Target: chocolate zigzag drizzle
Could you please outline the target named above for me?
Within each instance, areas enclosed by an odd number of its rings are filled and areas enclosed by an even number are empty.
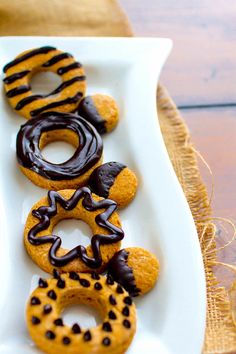
[[[124,249],[116,253],[110,261],[108,267],[108,274],[112,276],[112,278],[125,288],[129,293],[130,295],[134,297],[139,295],[140,290],[136,285],[134,276],[132,268],[128,266],[127,261],[128,263],[128,259],[129,253]]]
[[[66,180],[75,178],[80,176],[97,163],[102,156],[103,146],[102,140],[100,136],[92,125],[79,116],[67,113],[53,112],[45,112],[39,116],[28,121],[21,127],[18,133],[16,142],[17,158],[20,165],[33,171],[50,180]],[[63,163],[55,164],[48,161],[43,158],[39,145],[41,135],[45,132],[56,130],[63,130],[68,129],[76,133],[79,139],[79,145],[74,154],[71,158]]]
[[[49,206],[44,206],[32,211],[32,215],[38,219],[39,219],[39,223],[34,226],[28,233],[28,241],[35,246],[47,243],[51,243],[52,245],[48,254],[50,263],[57,267],[61,267],[67,264],[74,259],[79,258],[88,266],[91,268],[99,268],[102,264],[102,260],[100,246],[106,244],[110,244],[118,242],[123,239],[124,233],[122,229],[112,224],[108,220],[117,207],[116,202],[106,199],[99,201],[95,201],[92,196],[90,189],[86,187],[82,187],[76,191],[70,199],[66,200],[57,192],[53,191],[48,191],[48,196]],[[95,223],[112,233],[110,235],[94,234],[91,240],[91,246],[93,253],[93,257],[89,257],[85,247],[80,244],[61,257],[57,257],[56,254],[61,245],[61,237],[54,235],[50,235],[37,237],[37,234],[42,231],[47,229],[50,224],[50,218],[57,214],[57,203],[66,210],[71,210],[75,208],[80,199],[83,199],[82,204],[85,209],[92,212],[101,209],[105,209],[105,211],[95,217]]]

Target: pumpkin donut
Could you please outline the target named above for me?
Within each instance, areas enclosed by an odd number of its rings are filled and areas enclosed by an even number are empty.
[[[133,338],[136,328],[136,310],[131,298],[125,290],[111,279],[94,273],[90,275],[72,272],[61,276],[57,272],[54,279],[39,279],[39,285],[32,293],[28,302],[26,310],[26,319],[29,332],[38,347],[46,353],[51,354],[58,354],[62,353],[75,354],[88,354],[92,353],[103,354],[120,354],[125,353]],[[61,313],[66,306],[80,303],[95,307],[101,314],[103,318],[103,322],[95,327],[82,329],[77,322],[71,327],[63,323]]]
[[[42,47],[25,51],[19,55],[12,61],[6,65],[3,70],[6,76],[3,80],[7,98],[10,104],[17,113],[28,119],[42,113],[42,112],[56,110],[62,112],[70,112],[76,109],[80,100],[84,95],[86,88],[86,84],[84,70],[81,63],[77,62],[71,54],[62,51],[50,46]],[[62,83],[50,93],[46,95],[40,94],[34,95],[31,90],[30,81],[35,72],[50,71],[60,76]]]
[[[35,184],[43,188],[56,190],[65,189],[77,188],[85,185],[92,171],[102,163],[103,142],[100,136],[92,125],[82,118],[70,113],[52,112],[45,112],[39,116],[31,119],[21,126],[17,136],[16,147],[17,158],[21,171]],[[52,163],[43,158],[41,151],[45,145],[53,141],[65,141],[75,146],[76,150],[73,156],[68,160],[59,164]]]
[[[33,207],[28,216],[25,227],[24,234],[24,241],[26,249],[31,258],[40,268],[49,273],[52,273],[54,268],[58,268],[59,272],[68,272],[72,271],[81,272],[92,272],[94,268],[99,272],[103,271],[109,261],[120,248],[120,242],[124,236],[118,214],[115,212],[117,205],[114,201],[102,198],[92,194],[89,188],[84,187],[77,190],[63,190],[58,192],[52,191],[48,191],[48,197],[44,197],[37,203]],[[59,221],[70,218],[80,219],[89,225],[93,234],[90,245],[86,248],[80,245],[76,246],[71,251],[61,248],[61,238],[53,234],[53,228]]]

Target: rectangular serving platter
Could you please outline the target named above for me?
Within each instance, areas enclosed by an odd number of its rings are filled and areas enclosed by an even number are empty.
[[[125,234],[122,247],[133,246],[143,247],[153,252],[159,259],[161,268],[159,280],[153,290],[145,296],[135,299],[137,307],[137,333],[127,353],[131,354],[156,353],[190,354],[200,353],[204,338],[206,303],[205,278],[200,248],[194,222],[186,200],[173,169],[164,144],[157,118],[156,103],[156,90],[158,78],[162,67],[172,47],[171,40],[156,38],[78,38],[45,37],[2,37],[0,41],[0,68],[24,50],[46,45],[51,45],[72,53],[85,67],[88,87],[87,94],[104,93],[113,96],[117,102],[120,110],[120,123],[113,132],[104,136],[104,161],[118,161],[124,163],[136,172],[139,180],[139,186],[136,198],[127,208],[119,212]],[[27,255],[23,245],[23,231],[26,218],[31,208],[47,191],[32,184],[19,170],[16,163],[15,142],[18,129],[26,120],[14,113],[5,98],[2,89],[0,124],[0,208],[1,214],[0,231],[0,354],[30,354],[39,353],[28,335],[25,323],[25,304],[36,283],[39,276],[49,276],[36,266]],[[59,144],[48,152],[51,158],[67,156],[68,151]],[[72,233],[72,223],[69,229]]]

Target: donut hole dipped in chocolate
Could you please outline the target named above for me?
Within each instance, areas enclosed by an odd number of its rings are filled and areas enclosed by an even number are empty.
[[[90,189],[86,187],[75,190],[49,191],[47,196],[34,205],[28,216],[25,227],[24,236],[24,241],[27,252],[35,263],[42,269],[51,274],[56,266],[60,272],[76,271],[81,272],[91,272],[95,269],[99,272],[103,271],[109,261],[120,248],[120,242],[124,236],[118,214],[115,211],[117,206],[115,202],[111,200],[101,198],[91,193]],[[72,250],[68,250],[61,247],[61,238],[53,233],[53,229],[58,222],[65,219],[78,219],[84,221],[91,228],[92,232],[91,244],[86,248],[81,245],[76,246]]]
[[[114,282],[111,284],[105,276],[98,275],[97,273],[89,274],[77,273],[73,272],[61,275],[55,272],[53,279],[40,279],[38,287],[33,291],[28,302],[26,310],[26,319],[29,332],[38,347],[47,353],[51,354],[66,353],[84,353],[82,354],[99,353],[120,354],[126,352],[132,340],[136,330],[136,311],[135,306],[128,294],[121,286]],[[85,304],[93,307],[100,312],[102,320],[97,326],[89,328],[84,328],[77,322],[70,326],[64,324],[62,313],[65,307],[72,304]]]
[[[80,102],[77,112],[81,116],[91,123],[97,130],[101,134],[107,133],[111,131],[115,128],[118,123],[119,117],[119,110],[117,105],[114,99],[108,95],[98,94],[88,96],[84,97]]]
[[[86,79],[83,67],[81,63],[77,62],[71,54],[62,51],[50,46],[46,46],[28,50],[19,55],[11,62],[6,65],[3,70],[7,76],[4,79],[4,86],[9,103],[17,113],[28,119],[42,113],[42,112],[55,110],[61,112],[71,112],[75,110],[79,102],[84,95],[86,88]],[[33,94],[30,84],[32,76],[37,73],[49,71],[58,75],[63,80],[61,84],[48,94]]]
[[[130,170],[127,166],[121,163],[117,162],[108,162],[96,168],[91,175],[88,182],[89,186],[94,193],[105,198],[108,198],[116,201],[119,208],[124,208],[132,201],[135,196],[137,189],[138,185],[138,181],[136,176],[134,172]]]
[[[35,184],[43,188],[57,190],[68,188],[77,188],[86,184],[92,171],[102,163],[102,159],[103,145],[101,137],[93,126],[82,118],[73,114],[57,112],[45,112],[39,116],[31,119],[20,128],[17,137],[17,158],[21,171]],[[41,150],[48,144],[55,141],[64,141],[72,144],[76,149],[74,155],[68,160],[63,163],[58,164],[47,161],[43,156]]]
[[[109,263],[108,268],[108,274],[128,291],[130,295],[134,297],[140,295],[142,295],[150,291],[154,286],[158,278],[159,274],[159,264],[158,260],[154,254],[143,248],[137,247],[130,247],[121,250],[116,253]]]

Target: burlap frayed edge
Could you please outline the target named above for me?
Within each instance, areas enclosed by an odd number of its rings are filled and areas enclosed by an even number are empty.
[[[216,278],[213,272],[212,268],[216,260],[216,251],[215,234],[216,228],[214,224],[211,220],[211,209],[206,188],[201,178],[198,166],[194,147],[190,141],[190,134],[174,103],[165,88],[159,86],[157,92],[157,101],[158,115],[161,129],[168,153],[180,183],[182,187],[188,202],[194,219],[200,242],[205,270],[207,293],[207,305],[205,341],[203,349],[203,353],[222,353],[236,351],[236,333],[235,326],[232,319],[228,297],[225,288],[219,286]]]

